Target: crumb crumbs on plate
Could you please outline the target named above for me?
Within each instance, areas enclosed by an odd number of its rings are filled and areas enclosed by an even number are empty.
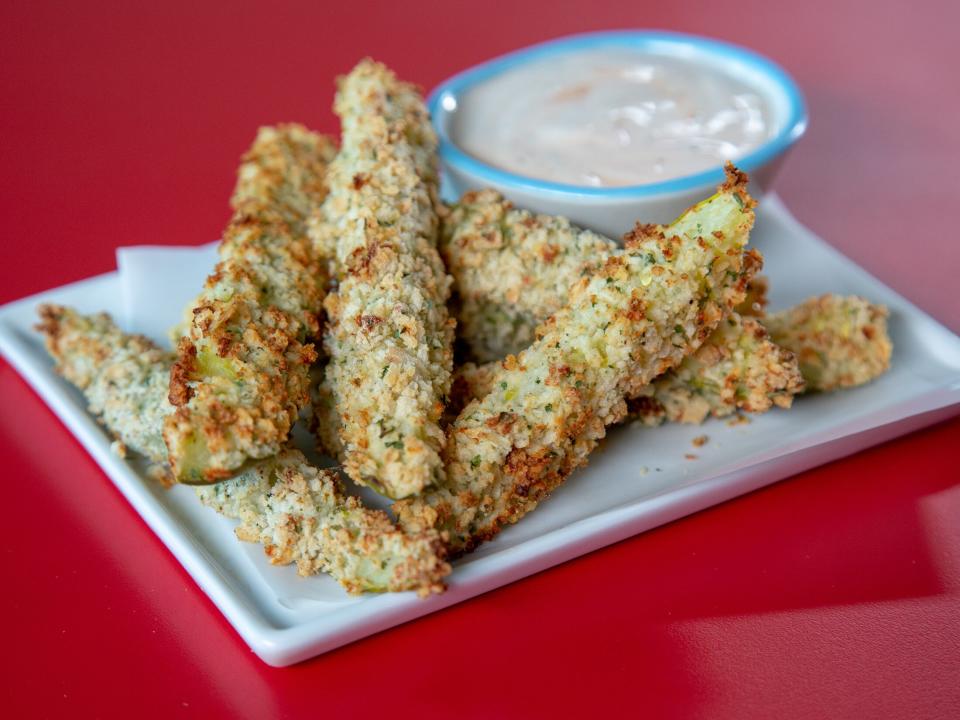
[[[705,435],[700,435],[692,439],[692,444],[696,447],[703,447],[709,440],[709,436]]]
[[[639,472],[641,476],[645,476],[650,472],[649,467],[645,466],[641,466],[639,469]]]
[[[685,459],[690,460],[696,460],[700,457],[698,455],[690,453],[688,453],[684,455]]]
[[[751,419],[745,414],[738,413],[732,417],[726,422],[728,426],[732,427],[743,424],[747,424],[751,422]]]

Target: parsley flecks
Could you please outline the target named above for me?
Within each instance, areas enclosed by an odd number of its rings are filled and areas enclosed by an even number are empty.
[[[471,459],[470,464],[471,468],[477,468],[481,463],[481,459],[480,455],[476,455]]]
[[[548,412],[552,412],[553,408],[553,405],[549,403],[545,406],[545,410]]]

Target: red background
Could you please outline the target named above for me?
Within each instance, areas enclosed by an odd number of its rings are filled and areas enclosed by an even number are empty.
[[[269,669],[250,651],[59,422],[7,364],[0,362],[0,464],[5,482],[0,604],[5,632],[0,671],[1,708],[11,717],[205,717],[283,717],[413,712],[467,718],[651,714],[697,717],[960,717],[960,420],[951,421],[819,469],[292,668]],[[0,10],[0,216],[3,224],[0,303],[111,269],[118,244],[196,244],[219,236],[238,158],[260,124],[293,119],[332,133],[332,78],[369,53],[426,87],[479,60],[535,41],[577,31],[618,27],[657,27],[711,35],[748,45],[784,64],[806,91],[813,122],[807,136],[783,168],[778,189],[798,218],[954,330],[960,330],[956,285],[960,254],[954,217],[960,185],[957,3],[741,2],[340,3],[99,3],[5,2]]]

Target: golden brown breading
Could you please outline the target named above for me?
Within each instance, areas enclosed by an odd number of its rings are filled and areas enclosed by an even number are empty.
[[[746,176],[731,169],[729,178],[718,194],[690,209],[670,227],[638,226],[627,239],[625,249],[610,256],[601,268],[578,281],[570,290],[569,303],[538,328],[538,339],[518,356],[506,358],[493,381],[493,391],[466,406],[448,432],[446,482],[416,497],[393,505],[402,524],[411,529],[435,527],[449,533],[452,554],[467,552],[531,510],[580,465],[605,434],[605,426],[622,420],[626,413],[626,399],[702,344],[725,315],[744,298],[746,284],[760,263],[759,256],[744,249],[754,217],[752,201],[746,191]]]
[[[232,476],[250,460],[274,455],[286,442],[297,415],[309,400],[309,366],[317,357],[310,340],[318,334],[326,260],[317,255],[305,235],[306,213],[324,199],[323,171],[334,152],[331,140],[294,126],[262,130],[240,168],[240,177],[233,201],[237,207],[219,247],[221,259],[190,311],[184,336],[180,339],[170,379],[170,401],[178,409],[166,421],[164,433],[172,469],[178,481],[194,484],[214,482]]]
[[[485,363],[518,353],[534,341],[536,327],[565,304],[569,288],[586,273],[602,264],[617,248],[616,243],[606,237],[572,226],[566,218],[534,214],[514,207],[493,189],[467,193],[452,208],[442,224],[440,250],[453,279],[457,305],[457,335],[466,342],[475,361]]]
[[[661,375],[639,391],[636,397],[628,399],[628,420],[636,419],[650,425],[657,425],[665,421],[700,424],[710,417],[724,417],[738,411],[757,413],[766,412],[773,406],[789,408],[795,395],[803,391],[804,383],[793,354],[770,341],[765,330],[755,318],[742,318],[732,311],[695,353],[685,358],[677,367]],[[448,410],[452,415],[451,422],[467,403],[491,392],[501,362],[479,365],[468,363],[456,369]]]
[[[164,351],[144,336],[127,334],[118,329],[107,314],[82,315],[70,308],[57,305],[42,305],[37,309],[42,322],[35,328],[44,334],[47,350],[56,362],[57,372],[83,392],[89,404],[89,409],[124,446],[158,463],[165,463],[167,451],[162,436],[163,420],[174,410],[167,400],[169,375],[174,355]]]
[[[262,543],[270,560],[276,564],[296,563],[301,575],[327,571],[350,592],[415,590],[422,594],[443,590],[442,579],[450,572],[438,534],[433,530],[407,533],[398,529],[384,512],[365,508],[356,498],[347,496],[335,471],[315,469],[298,450],[286,448],[274,457],[257,463],[234,478],[215,485],[194,488],[201,500],[223,514],[241,521],[236,534],[243,540]],[[142,336],[125,334],[117,328],[106,314],[84,316],[67,307],[42,305],[40,330],[61,374],[84,392],[92,411],[123,444],[159,464],[167,457],[161,433],[164,419],[174,411],[167,399],[167,382],[173,357]]]
[[[332,576],[350,593],[415,590],[424,595],[444,591],[443,578],[452,570],[445,560],[445,549],[436,530],[405,532],[397,528],[385,512],[365,508],[357,498],[346,495],[336,471],[312,467],[298,450],[285,450],[273,458],[261,462],[240,476],[214,485],[195,488],[201,501],[223,515],[240,520],[236,533],[241,540],[262,544],[271,563],[282,565],[295,563],[299,574],[303,576],[324,572]]]
[[[301,125],[292,123],[261,127],[253,144],[243,157],[237,172],[237,183],[229,204],[235,210],[245,209],[258,215],[273,214],[280,221],[286,223],[293,232],[301,235],[305,232],[307,223],[319,200],[325,197],[327,190],[326,172],[335,154],[335,145],[329,137],[316,134]]]
[[[807,300],[792,308],[766,317],[763,322],[773,341],[796,354],[808,390],[825,392],[866,383],[888,370],[892,349],[892,344],[887,333],[886,319],[888,315],[887,307],[872,304],[860,297],[827,294]]]
[[[334,108],[342,121],[342,147],[329,172],[330,193],[310,231],[318,249],[336,247],[339,286],[324,304],[330,320],[324,343],[329,357],[325,379],[338,416],[335,423],[344,451],[344,468],[354,480],[397,498],[407,496],[444,476],[440,453],[445,439],[439,424],[452,373],[453,322],[446,311],[450,282],[436,248],[437,202],[436,138],[420,94],[380,64],[365,59],[340,83]]]
[[[757,318],[743,317],[734,312],[723,320],[707,341],[677,367],[659,377],[641,391],[637,397],[628,401],[630,416],[650,425],[656,425],[666,421],[700,424],[710,417],[725,417],[739,410],[752,413],[766,412],[773,406],[789,408],[795,395],[803,391],[804,383],[793,353],[771,342]]]
[[[566,302],[568,289],[581,277],[618,250],[614,240],[574,227],[564,218],[535,214],[515,208],[494,190],[467,193],[443,221],[441,250],[455,280],[455,290],[459,299],[458,332],[477,360],[517,353],[532,341],[536,325],[549,317]],[[749,322],[749,336],[738,338],[729,325],[708,339],[696,356],[685,359],[681,366],[649,388],[631,406],[649,422],[655,418],[702,422],[704,408],[722,415],[736,409],[761,413],[775,404],[788,406],[790,396],[802,387],[795,360],[767,340],[759,341],[754,321]],[[447,415],[455,415],[464,405],[469,389],[483,379],[483,365],[455,373]],[[748,284],[748,296],[740,306],[752,314],[760,313],[766,303],[767,280],[757,277]],[[710,391],[720,381],[737,385],[736,389],[720,387],[714,395]],[[739,316],[732,321],[737,329],[741,327]],[[658,394],[662,403],[652,399],[651,393]]]

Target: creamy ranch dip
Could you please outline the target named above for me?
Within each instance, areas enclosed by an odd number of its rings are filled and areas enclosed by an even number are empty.
[[[602,187],[646,184],[700,172],[738,158],[772,138],[777,132],[769,103],[753,85],[699,61],[622,48],[609,48],[583,51],[537,59],[479,83],[461,97],[451,127],[451,139],[466,152],[486,162],[516,174],[573,185]]]

